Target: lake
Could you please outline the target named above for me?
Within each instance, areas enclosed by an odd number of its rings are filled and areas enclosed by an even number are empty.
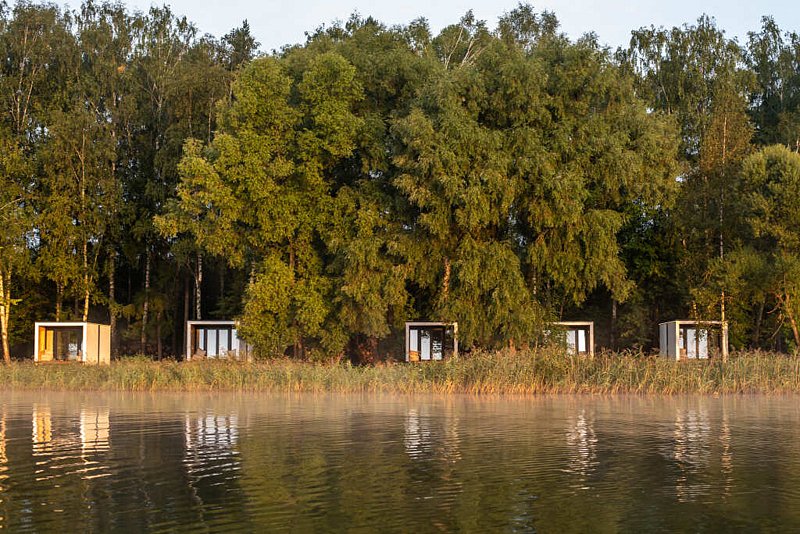
[[[800,397],[604,397],[582,396],[514,397],[232,394],[34,393],[5,391],[0,406],[0,529],[15,531],[208,531],[553,532],[799,530],[800,520]]]

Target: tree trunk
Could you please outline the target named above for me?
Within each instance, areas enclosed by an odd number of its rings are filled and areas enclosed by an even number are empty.
[[[190,302],[191,298],[190,293],[190,284],[188,276],[184,276],[184,295],[183,318],[183,338],[185,338],[187,334],[186,330],[189,319],[190,309]],[[181,352],[186,349],[182,344]],[[184,358],[188,358],[188,354],[183,354]]]
[[[180,316],[177,310],[177,304],[181,299],[181,294],[182,290],[179,284],[175,284],[173,296],[176,304],[176,311],[173,320],[173,330],[171,335],[172,355],[177,359],[181,356],[180,347],[181,334],[183,333],[183,327],[180,321]],[[179,280],[181,275],[181,269],[179,265],[177,265],[175,274],[176,280]]]
[[[618,305],[616,299],[612,297],[611,323],[610,328],[609,342],[611,350],[617,351],[617,339],[616,337],[617,327]]]
[[[157,356],[160,362],[163,358],[163,349],[161,335],[161,325],[162,313],[160,309],[156,314],[156,325],[157,347]]]
[[[763,320],[763,315],[765,307],[765,303],[763,299],[759,304],[752,341],[754,349],[760,347],[761,327]]]
[[[82,320],[84,322],[88,321],[88,317],[90,298],[90,290],[89,285],[90,279],[88,269],[88,244],[84,241],[82,250],[83,256],[83,269],[84,297]]]
[[[451,271],[451,263],[448,257],[444,257],[444,271],[442,287],[442,303],[446,305],[449,298],[449,294]]]
[[[222,303],[225,295],[225,288],[226,270],[224,262],[219,268],[219,294],[217,306],[219,307]]]
[[[197,255],[197,267],[195,277],[195,320],[202,320],[201,312],[202,308],[202,291],[203,269],[203,258],[202,254],[198,252]]]
[[[140,349],[143,355],[146,353],[147,337],[146,333],[149,308],[149,298],[151,266],[151,258],[149,248],[146,253],[145,280],[145,294],[142,315],[142,323],[140,345]]]
[[[11,301],[11,289],[10,285],[11,279],[11,271],[9,267],[8,271],[0,271],[0,336],[2,340],[3,359],[6,364],[11,364],[9,340],[9,324]]]
[[[719,218],[719,255],[720,261],[724,261],[724,213],[725,191],[726,185],[725,181],[726,173],[727,151],[727,115],[724,120],[723,132],[722,161],[722,177],[720,191]],[[723,287],[720,297],[720,319],[723,324],[726,320],[725,297],[725,291]]]
[[[789,319],[795,343],[795,350],[800,350],[800,330],[798,327],[796,319],[790,300],[790,295],[787,293],[783,295],[776,295],[779,300],[782,303],[784,315]]]
[[[108,272],[109,282],[109,311],[110,317],[109,322],[110,326],[111,352],[112,357],[117,357],[117,348],[115,339],[116,329],[116,307],[115,294],[116,290],[115,281],[115,259],[116,253],[112,252],[110,255]]]
[[[63,285],[59,282],[56,283],[57,288],[56,299],[56,307],[55,320],[60,322],[61,317],[63,302]]]

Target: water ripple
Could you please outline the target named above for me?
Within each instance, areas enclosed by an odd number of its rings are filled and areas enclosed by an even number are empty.
[[[765,397],[704,398],[580,397],[507,398],[279,395],[135,395],[13,394],[0,406],[0,528],[16,531],[92,530],[191,531],[489,531],[639,531],[781,529],[800,529],[800,453],[795,445],[800,433],[800,410],[795,398]]]

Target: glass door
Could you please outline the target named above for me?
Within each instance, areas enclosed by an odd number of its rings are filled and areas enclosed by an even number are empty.
[[[53,359],[59,361],[81,361],[83,356],[82,351],[82,327],[58,327],[54,329],[53,354]]]
[[[431,329],[431,356],[433,360],[443,360],[444,344],[444,330],[440,328]]]
[[[419,331],[420,359],[423,361],[427,361],[431,360],[431,333],[429,329],[424,329]]]

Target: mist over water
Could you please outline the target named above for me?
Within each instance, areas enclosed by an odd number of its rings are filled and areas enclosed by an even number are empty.
[[[790,530],[800,528],[800,405],[795,397],[608,397],[574,396],[531,397],[268,395],[5,393],[0,409],[0,528],[18,531],[152,530],[335,531],[354,529],[389,531],[699,531],[754,528]]]

